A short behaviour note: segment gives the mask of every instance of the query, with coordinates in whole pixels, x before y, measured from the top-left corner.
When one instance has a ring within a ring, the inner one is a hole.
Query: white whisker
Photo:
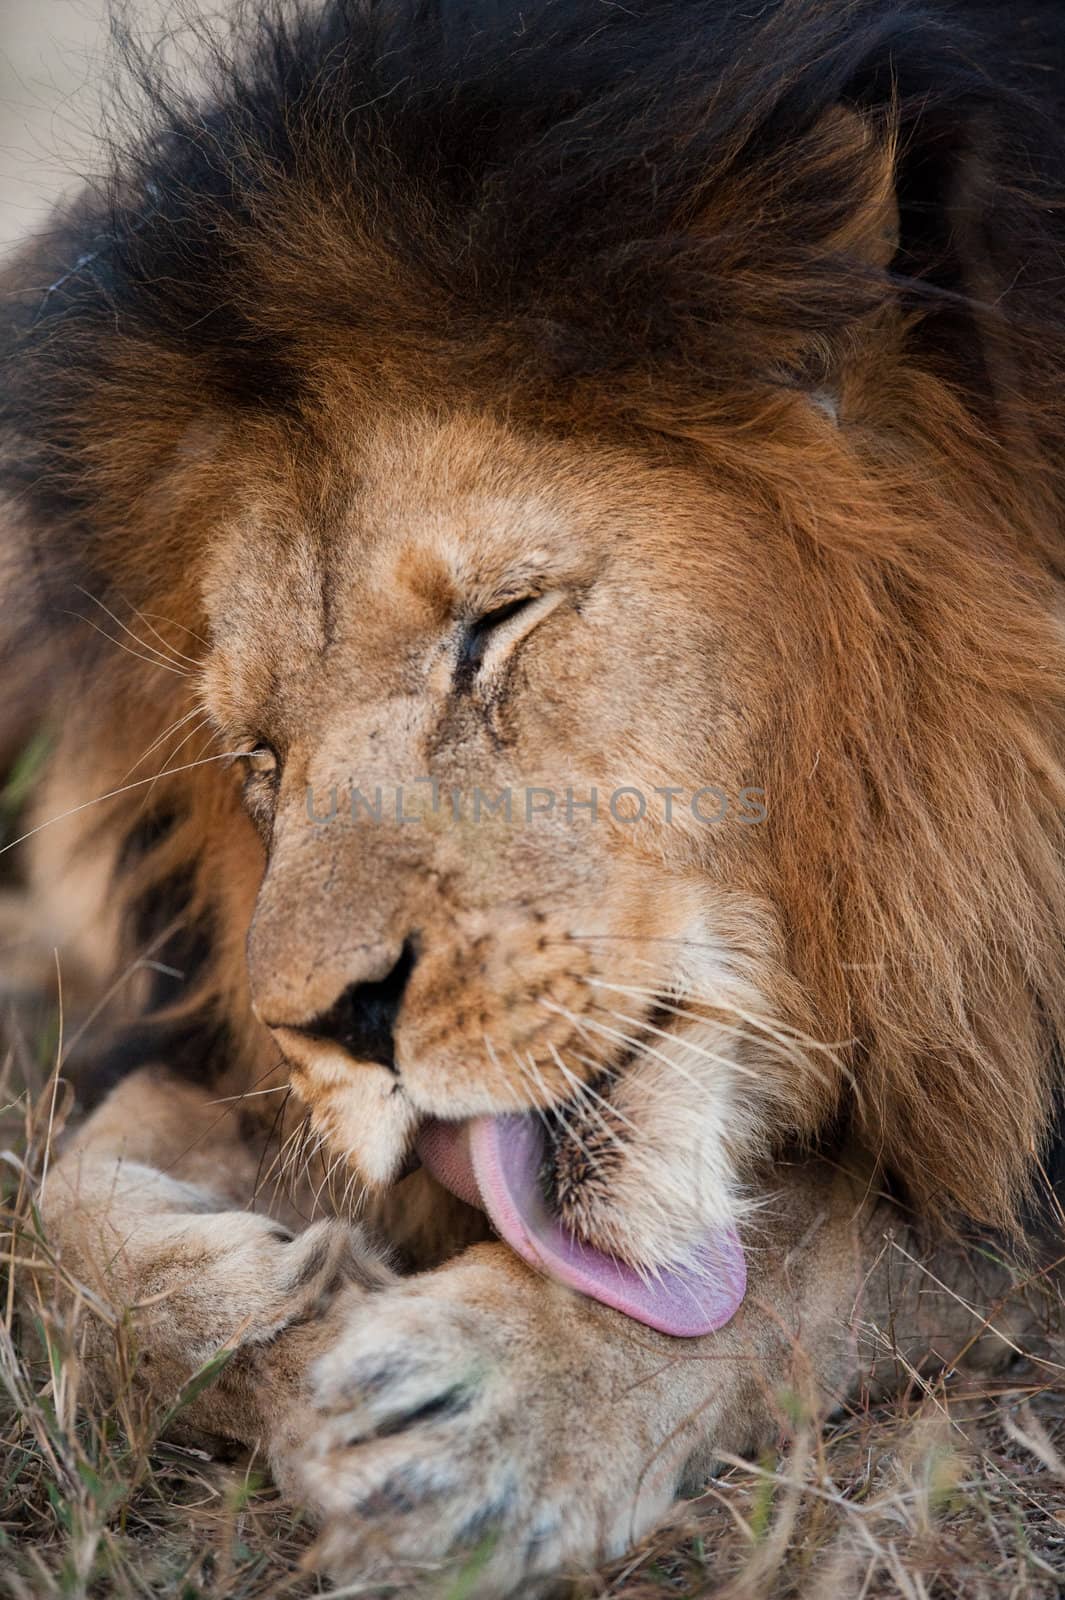
[[[161,650],[142,639],[131,629],[106,605],[97,597],[80,585],[73,586],[92,603],[96,605],[130,638],[144,651],[149,652],[157,658],[160,664],[183,676],[190,675],[180,664],[174,653],[158,633],[157,636],[166,649]],[[105,633],[104,637],[113,637]],[[121,641],[113,640],[117,645]],[[91,619],[83,618],[86,622]],[[192,664],[198,667],[199,663]]]
[[[598,1170],[598,1161],[567,1117],[565,1102],[559,1102],[551,1096],[541,1073],[531,1053],[526,1057],[529,1068],[550,1106],[551,1114],[561,1126],[567,1136],[579,1149],[593,1170]]]
[[[657,1059],[698,1088],[705,1089],[705,1085],[701,1085],[672,1058],[660,1050],[644,1041],[586,1017],[586,1021],[595,1031]],[[541,999],[540,1003],[550,1010],[558,1011],[569,1019],[573,1020],[569,1012],[552,1002]],[[718,1064],[731,1068],[731,1062],[722,1057]]]
[[[149,655],[134,649],[120,640],[115,638],[91,619],[75,611],[68,611],[64,613],[80,621],[88,626],[119,649],[133,657],[161,670],[167,671],[179,676],[188,677],[188,672],[165,661],[161,657]]]
[[[518,1092],[509,1081],[508,1076],[499,1060],[495,1046],[486,1033],[482,1033],[482,1037],[487,1053],[496,1073],[498,1082],[509,1092],[514,1102],[516,1111],[523,1113],[528,1109]]]
[[[166,758],[168,763],[174,759],[186,745],[202,731],[208,719],[203,719],[181,740],[176,749],[172,750]],[[149,786],[146,798],[150,798],[155,784],[170,775],[172,771],[181,769],[173,769],[168,765],[155,775],[153,783]],[[218,735],[212,730],[207,739],[201,747],[200,755],[197,759],[197,765]]]
[[[164,623],[168,626],[175,628],[192,638],[206,649],[210,648],[209,642],[201,635],[186,625],[153,611],[138,613],[145,619],[151,618]],[[185,657],[184,659],[192,660],[192,658]]]
[[[128,770],[124,776],[127,778],[134,772],[169,738],[180,730],[183,726],[194,718],[203,714],[201,705],[197,704],[192,707],[182,716],[172,723],[150,744],[139,758]],[[171,760],[172,751],[166,758]]]
[[[164,650],[173,659],[177,661],[183,661],[196,670],[200,670],[203,664],[201,659],[191,657],[170,643],[154,625],[150,619],[151,614],[140,611],[134,607],[130,607],[134,615],[144,622],[148,629],[160,642]],[[180,628],[182,625],[164,618],[159,618],[170,626]],[[185,629],[184,631],[191,634],[192,630]],[[200,641],[207,648],[205,641]]]
[[[794,1053],[784,1042],[790,1034],[803,1050],[814,1050],[830,1054],[846,1048],[855,1041],[843,1041],[835,1044],[816,1040],[780,1022],[771,1025],[766,1019],[750,1016],[725,996],[717,994],[703,998],[692,997],[700,1004],[713,1010],[727,1011],[748,1022],[758,1035],[766,1033],[778,1043],[790,1059]],[[752,1039],[752,1035],[740,1029],[730,1028],[718,1018],[709,1019],[702,1013],[666,1000],[658,988],[618,984],[586,976],[582,981],[591,986],[654,1001],[659,1008],[679,1017],[699,1021],[713,1020],[714,1024],[744,1039]],[[681,998],[674,993],[674,1002]]]
[[[225,759],[231,760],[240,755],[241,750],[220,752],[177,767],[167,769],[164,773],[126,784],[73,807],[39,824],[0,848],[0,857],[45,830],[87,809],[137,789],[158,782],[161,776],[174,776],[197,768],[208,763]]]
[[[683,1034],[671,1032],[655,1025],[648,1020],[631,1016],[607,1006],[597,1008],[619,1021],[644,1030],[669,1041],[688,1051],[728,1070],[760,1082],[762,1076],[754,1070],[696,1043]],[[703,1025],[710,1025],[707,1019],[701,1018]]]
[[[578,1098],[585,1106],[589,1115],[594,1116],[611,1141],[620,1148],[624,1148],[624,1143],[606,1121],[601,1112],[590,1103],[593,1098],[634,1133],[639,1133],[635,1125],[589,1084],[580,1079],[565,1064],[558,1050],[552,1043],[548,1047],[560,1070]]]
[[[287,1083],[266,1088],[266,1089],[245,1091],[234,1095],[223,1097],[206,1102],[210,1106],[240,1102],[249,1099],[290,1090],[292,1086]]]

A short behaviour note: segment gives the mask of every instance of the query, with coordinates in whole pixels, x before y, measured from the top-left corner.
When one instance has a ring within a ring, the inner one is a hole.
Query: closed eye
[[[522,638],[560,602],[562,595],[556,592],[547,595],[533,594],[522,596],[506,602],[476,618],[467,625],[460,646],[456,674],[459,683],[468,683],[497,646],[512,645]]]
[[[280,784],[281,770],[281,759],[275,748],[267,741],[260,739],[238,757],[243,771],[243,801],[247,811],[264,840],[268,839]]]
[[[265,741],[260,741],[241,755],[247,778],[262,777],[273,779],[278,776],[280,768],[280,759],[275,749]]]

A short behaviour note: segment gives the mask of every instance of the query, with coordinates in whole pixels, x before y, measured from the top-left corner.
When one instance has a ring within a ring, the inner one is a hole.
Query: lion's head
[[[9,352],[7,476],[19,517],[70,605],[142,657],[79,656],[59,684],[64,747],[115,788],[157,739],[171,776],[124,795],[112,856],[141,941],[173,915],[199,933],[194,975],[162,1008],[194,1055],[200,1038],[260,1074],[276,1041],[320,1130],[372,1185],[401,1177],[428,1126],[514,1112],[543,1114],[546,1196],[577,1236],[646,1270],[683,1260],[741,1211],[753,1162],[798,1141],[857,1136],[922,1209],[1008,1221],[1044,1133],[1065,997],[1059,439],[1042,374],[1062,320],[1037,273],[972,244],[971,205],[998,206],[1032,261],[1051,245],[973,130],[1014,108],[919,93],[932,49],[944,82],[961,81],[957,40],[930,30],[912,61],[903,27],[845,25],[814,3],[788,10],[785,52],[775,9],[715,31],[689,6],[654,33],[622,15],[516,35],[502,24],[457,51],[448,26],[346,4],[289,30],[266,22],[250,68],[224,71],[208,118],[159,97],[156,127],[105,206],[90,196],[20,275],[22,313]],[[53,664],[74,646],[46,601]],[[214,741],[204,753],[177,743],[200,719]],[[141,1024],[140,1054],[166,1048]]]
[[[759,768],[785,688],[772,616],[751,608],[752,572],[781,593],[793,588],[787,551],[764,548],[759,517],[697,454],[652,441],[558,440],[478,414],[389,418],[357,442],[341,433],[330,452],[331,512],[323,527],[313,461],[289,477],[258,468],[212,555],[207,583],[212,643],[203,694],[226,747],[253,752],[239,763],[247,802],[268,849],[247,945],[252,1003],[292,1063],[293,1081],[330,1137],[377,1183],[397,1177],[424,1122],[553,1107],[559,1204],[587,1235],[644,1265],[675,1259],[736,1203],[736,1158],[775,1113],[812,1127],[811,1109],[832,1096],[831,1073],[797,1043],[810,1018],[784,968],[782,927],[772,911],[767,801]]]

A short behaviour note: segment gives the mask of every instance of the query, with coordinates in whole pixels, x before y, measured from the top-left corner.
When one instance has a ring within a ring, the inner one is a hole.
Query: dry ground
[[[16,1600],[53,1596],[178,1597],[183,1600],[256,1600],[320,1594],[325,1587],[313,1572],[313,1534],[279,1503],[253,1461],[222,1465],[159,1439],[180,1398],[164,1397],[148,1411],[132,1398],[130,1379],[136,1364],[136,1316],[125,1307],[102,1308],[113,1319],[119,1400],[103,1411],[85,1395],[78,1357],[80,1320],[92,1312],[84,1298],[77,1313],[59,1312],[56,1291],[63,1277],[34,1214],[32,1194],[68,1099],[54,1072],[61,1054],[54,1003],[26,1006],[0,1039],[0,1595]],[[692,1597],[767,1600],[771,1597],[1020,1600],[1062,1592],[1065,1581],[1065,1381],[1054,1392],[1055,1371],[1020,1358],[1005,1380],[967,1393],[950,1376],[929,1384],[902,1373],[904,1395],[894,1407],[874,1412],[858,1404],[841,1419],[798,1414],[778,1454],[757,1463],[734,1463],[624,1563],[564,1587],[569,1596]],[[34,223],[66,176],[91,165],[103,0],[0,0],[0,249]],[[0,1007],[26,976],[0,915]],[[0,797],[0,827],[10,829],[20,799],[18,778]],[[469,1585],[460,1573],[430,1585],[443,1600],[460,1600]],[[1045,1315],[1051,1334],[1062,1309],[1048,1294]],[[156,0],[141,0],[138,10],[149,17]]]

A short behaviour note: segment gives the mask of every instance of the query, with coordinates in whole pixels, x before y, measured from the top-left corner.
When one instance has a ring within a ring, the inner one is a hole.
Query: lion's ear
[[[892,134],[875,127],[869,120],[850,107],[837,105],[823,117],[814,134],[835,163],[842,161],[858,174],[853,189],[857,198],[840,227],[824,242],[832,255],[875,283],[890,271],[898,253],[900,240],[900,213],[896,181],[896,141]],[[834,423],[840,422],[847,356],[840,369],[810,391],[810,401]]]
[[[845,224],[831,242],[832,248],[843,258],[873,272],[888,272],[899,249],[900,215],[896,183],[896,140],[890,132],[883,132],[855,110],[841,105],[833,108],[822,121],[826,136],[848,149],[865,176],[864,196],[850,213]]]

